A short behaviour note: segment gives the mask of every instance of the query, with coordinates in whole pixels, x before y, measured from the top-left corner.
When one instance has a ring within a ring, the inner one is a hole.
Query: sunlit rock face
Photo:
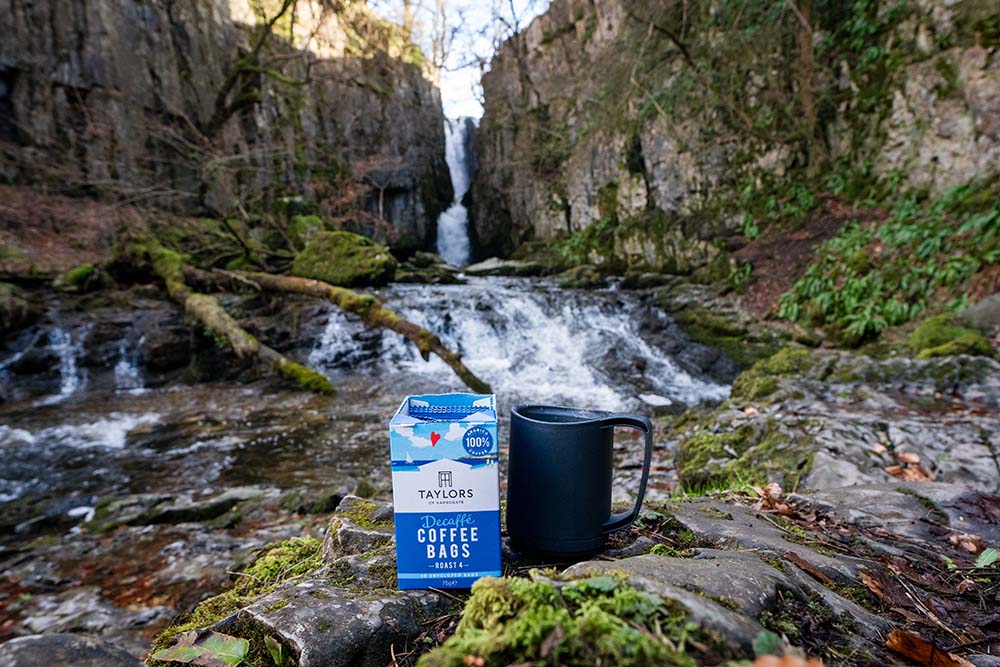
[[[486,107],[477,138],[479,169],[471,191],[470,222],[476,258],[508,254],[527,239],[550,240],[580,232],[603,220],[620,221],[613,250],[618,263],[686,273],[713,261],[716,254],[698,242],[709,240],[719,247],[739,227],[747,208],[742,196],[808,177],[809,151],[797,129],[803,121],[799,55],[794,16],[731,16],[710,3],[555,0],[547,11],[498,51],[482,81]],[[909,3],[901,13],[879,3],[859,23],[871,29],[867,55],[843,33],[844,22],[820,7],[813,18],[814,96],[820,110],[816,133],[829,156],[824,178],[835,170],[901,179],[901,185],[938,194],[952,185],[996,173],[1000,159],[1000,66],[994,38],[981,36],[990,19],[989,3],[963,2],[944,7],[937,3]],[[702,71],[703,80],[667,34],[670,30]]]
[[[433,221],[452,199],[444,149],[443,119],[439,91],[428,77],[418,51],[393,26],[356,4],[323,9],[320,3],[297,1],[295,15],[279,19],[255,66],[265,72],[240,71],[240,58],[250,53],[260,26],[282,3],[211,0],[117,2],[101,1],[68,12],[59,2],[20,3],[0,17],[0,177],[20,183],[55,184],[199,214],[234,216],[239,204],[246,210],[294,208],[306,200],[337,215],[335,199],[353,184],[353,208],[368,212],[346,222],[348,227],[404,250],[424,249],[433,242]]]

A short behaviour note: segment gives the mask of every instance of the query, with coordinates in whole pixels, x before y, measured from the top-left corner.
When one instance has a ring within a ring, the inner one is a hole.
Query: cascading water
[[[49,348],[58,358],[59,362],[60,384],[59,392],[42,401],[41,404],[47,405],[60,402],[76,392],[86,384],[86,378],[78,366],[78,359],[81,355],[83,350],[82,343],[87,331],[86,329],[74,333],[62,328],[58,327],[50,330],[48,334]]]
[[[516,279],[480,279],[463,286],[396,286],[382,293],[387,305],[407,318],[439,334],[446,344],[462,353],[465,364],[509,399],[556,402],[613,410],[638,407],[640,400],[651,406],[674,402],[686,405],[723,400],[729,393],[729,386],[711,379],[708,371],[716,364],[726,364],[716,353],[689,341],[668,317],[633,293],[612,291],[596,292],[564,290]],[[333,310],[320,341],[310,356],[310,363],[331,373],[355,371],[366,362],[383,375],[401,372],[416,375],[450,387],[457,381],[449,368],[436,357],[425,363],[414,346],[395,332],[369,333],[358,319]],[[369,344],[372,335],[380,337],[380,346]]]
[[[123,339],[119,344],[118,351],[119,357],[114,369],[115,391],[127,391],[136,392],[144,390],[144,381],[140,364],[142,349],[145,337],[140,337],[136,340]]]
[[[461,201],[469,188],[472,174],[467,153],[467,139],[472,119],[466,118],[453,119],[445,119],[446,147],[446,158],[454,193],[454,199],[450,207],[439,216],[437,223],[437,253],[448,263],[454,266],[464,266],[469,262],[470,242],[468,232],[468,211]]]

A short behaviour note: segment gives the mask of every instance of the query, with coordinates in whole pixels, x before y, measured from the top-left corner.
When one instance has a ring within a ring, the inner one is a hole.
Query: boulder
[[[392,505],[388,503],[368,500],[349,495],[342,500],[328,527],[319,569],[289,580],[215,623],[211,630],[248,639],[252,651],[280,650],[300,667],[381,666],[391,661],[391,650],[402,651],[426,630],[426,621],[448,613],[453,605],[450,598],[431,591],[397,591]]]
[[[991,335],[1000,331],[1000,291],[985,298],[978,302],[965,308],[955,320],[961,325],[975,329]]]
[[[465,267],[462,271],[468,275],[481,276],[528,276],[541,275],[545,271],[542,265],[534,261],[507,260],[494,257]]]
[[[388,248],[360,235],[342,231],[317,232],[294,259],[292,275],[320,280],[339,286],[374,285],[383,285],[391,281],[395,274],[397,263]]]
[[[0,645],[0,663],[8,667],[38,667],[44,665],[48,667],[143,667],[143,662],[122,649],[101,640],[73,634],[56,633],[19,637]]]

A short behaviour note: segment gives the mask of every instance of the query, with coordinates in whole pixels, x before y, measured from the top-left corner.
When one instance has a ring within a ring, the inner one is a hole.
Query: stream
[[[76,632],[102,636],[143,657],[151,639],[179,613],[225,586],[233,570],[265,543],[302,534],[322,535],[329,512],[345,494],[388,495],[387,422],[406,394],[463,391],[465,387],[440,359],[423,360],[413,345],[392,331],[367,329],[358,317],[316,300],[295,299],[259,316],[260,302],[249,306],[256,333],[288,355],[328,375],[338,393],[331,398],[290,390],[268,381],[240,382],[229,359],[203,341],[193,359],[191,329],[155,287],[135,286],[128,291],[70,297],[46,293],[47,317],[0,344],[0,641],[25,633]],[[721,353],[689,340],[647,291],[561,289],[546,279],[467,277],[464,285],[393,285],[375,292],[386,306],[439,335],[498,394],[501,448],[505,450],[510,406],[533,402],[656,415],[725,400],[736,369]],[[456,198],[438,220],[438,253],[456,267],[469,260],[468,213],[461,202],[472,178],[467,150],[474,123],[463,119],[446,123],[447,153]],[[635,432],[625,431],[617,442],[616,500],[629,500],[637,484],[640,454]],[[647,498],[673,489],[672,453],[658,445]],[[239,297],[224,304],[240,309]]]

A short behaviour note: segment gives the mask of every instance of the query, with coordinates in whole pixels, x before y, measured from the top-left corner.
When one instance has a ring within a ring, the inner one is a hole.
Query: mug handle
[[[611,515],[609,519],[603,526],[603,532],[607,534],[626,527],[632,523],[638,515],[644,498],[647,483],[652,451],[652,440],[653,428],[649,419],[640,415],[613,415],[602,420],[602,428],[621,426],[634,428],[643,432],[645,440],[645,449],[640,483],[635,504],[633,508],[627,511]]]

